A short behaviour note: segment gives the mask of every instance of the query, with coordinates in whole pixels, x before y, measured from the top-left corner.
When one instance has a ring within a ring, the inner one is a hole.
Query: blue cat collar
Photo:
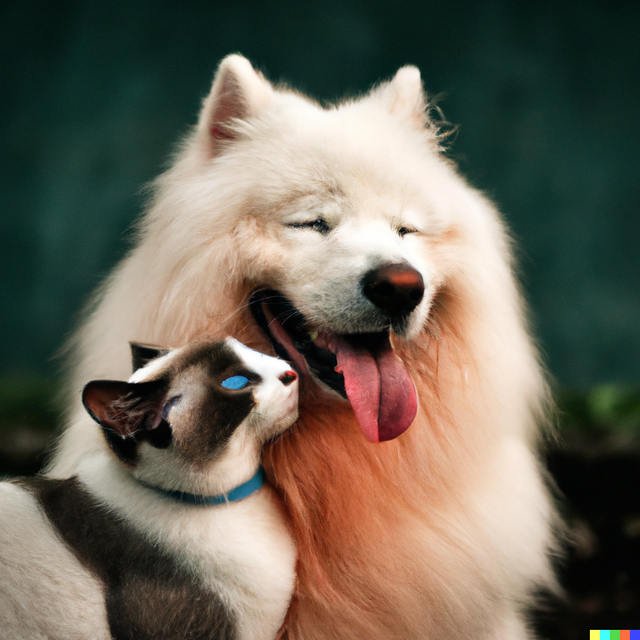
[[[142,483],[145,486],[177,501],[186,504],[205,506],[222,504],[240,501],[250,496],[259,490],[266,483],[266,475],[261,465],[252,478],[225,494],[209,496],[194,494],[186,492],[165,489],[155,486]]]

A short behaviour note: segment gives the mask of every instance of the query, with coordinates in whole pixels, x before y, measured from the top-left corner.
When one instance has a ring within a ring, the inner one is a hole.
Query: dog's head
[[[195,473],[203,478],[242,474],[256,466],[262,444],[287,429],[297,418],[297,376],[286,362],[251,350],[232,338],[221,342],[197,341],[177,350],[167,351],[132,343],[134,374],[128,381],[96,380],[88,383],[83,390],[83,403],[90,414],[101,426],[107,442],[116,455],[143,480],[182,489]]]
[[[242,298],[235,301],[240,309],[249,303],[253,318],[280,357],[287,359],[308,382],[349,400],[366,438],[375,442],[395,438],[409,427],[417,412],[417,394],[411,377],[394,348],[399,342],[415,340],[426,328],[438,290],[456,268],[459,212],[479,207],[440,152],[438,132],[428,120],[419,71],[413,67],[401,68],[393,79],[360,99],[327,109],[294,92],[274,87],[241,56],[230,56],[221,63],[195,131],[178,163],[161,182],[159,204],[152,214],[173,211],[173,231],[165,224],[167,242],[181,242],[180,257],[193,282],[210,277],[238,285]],[[215,323],[220,314],[221,296],[214,297],[204,289],[190,294]],[[473,210],[464,224],[467,231],[473,226]],[[477,234],[479,244],[486,235],[485,229]],[[187,261],[184,246],[191,251]],[[231,288],[225,297],[234,298]]]

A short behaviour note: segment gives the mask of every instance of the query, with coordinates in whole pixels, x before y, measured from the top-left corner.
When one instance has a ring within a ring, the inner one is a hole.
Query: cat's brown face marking
[[[83,401],[90,414],[100,424],[109,445],[122,462],[135,467],[139,443],[146,442],[157,448],[172,447],[180,458],[199,467],[212,460],[224,449],[232,435],[247,418],[258,403],[256,392],[267,384],[273,384],[273,380],[263,380],[263,375],[277,380],[286,387],[297,378],[286,364],[249,350],[238,343],[226,340],[219,342],[198,341],[173,352],[158,350],[159,359],[144,360],[144,367],[135,373],[130,382],[99,380],[89,382],[83,392]],[[153,356],[153,349],[135,343],[132,347],[135,367],[136,355]],[[272,389],[276,392],[281,388],[277,382]],[[262,375],[257,371],[265,367]]]

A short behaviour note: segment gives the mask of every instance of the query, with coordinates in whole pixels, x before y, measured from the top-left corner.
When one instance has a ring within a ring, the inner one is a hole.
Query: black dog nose
[[[392,263],[370,271],[364,277],[362,281],[363,293],[375,306],[393,316],[399,316],[409,314],[421,301],[424,294],[424,283],[421,274],[407,263]]]

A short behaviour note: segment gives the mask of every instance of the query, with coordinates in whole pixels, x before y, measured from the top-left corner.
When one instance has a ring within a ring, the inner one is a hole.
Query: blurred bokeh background
[[[496,200],[520,242],[523,279],[551,371],[563,385],[578,389],[609,382],[632,383],[640,381],[640,214],[640,2],[615,0],[553,1],[478,0],[471,2],[329,0],[302,2],[290,0],[219,2],[215,0],[26,0],[2,5],[0,16],[0,163],[1,252],[0,333],[4,338],[0,374],[55,372],[50,356],[62,342],[87,295],[126,249],[125,232],[141,208],[140,188],[158,173],[176,141],[193,124],[219,58],[230,52],[242,52],[273,80],[284,80],[324,101],[363,91],[407,62],[418,65],[430,94],[445,94],[439,103],[450,122],[461,125],[451,153],[470,180]]]
[[[219,59],[230,52],[242,52],[272,80],[283,80],[323,101],[361,93],[406,63],[416,64],[450,122],[460,125],[449,153],[470,181],[495,199],[519,241],[522,281],[532,309],[533,322],[563,407],[561,445],[550,452],[549,464],[571,506],[567,507],[576,538],[566,580],[574,597],[545,629],[554,638],[584,637],[577,630],[640,623],[640,512],[637,434],[640,430],[640,183],[640,3],[635,0],[479,0],[471,2],[331,0],[315,1],[24,0],[0,6],[0,333],[0,474],[36,471],[58,415],[50,402],[59,381],[56,353],[77,322],[82,304],[127,249],[128,230],[144,204],[142,188],[163,168],[176,142],[193,125]],[[599,552],[617,548],[617,562]]]

